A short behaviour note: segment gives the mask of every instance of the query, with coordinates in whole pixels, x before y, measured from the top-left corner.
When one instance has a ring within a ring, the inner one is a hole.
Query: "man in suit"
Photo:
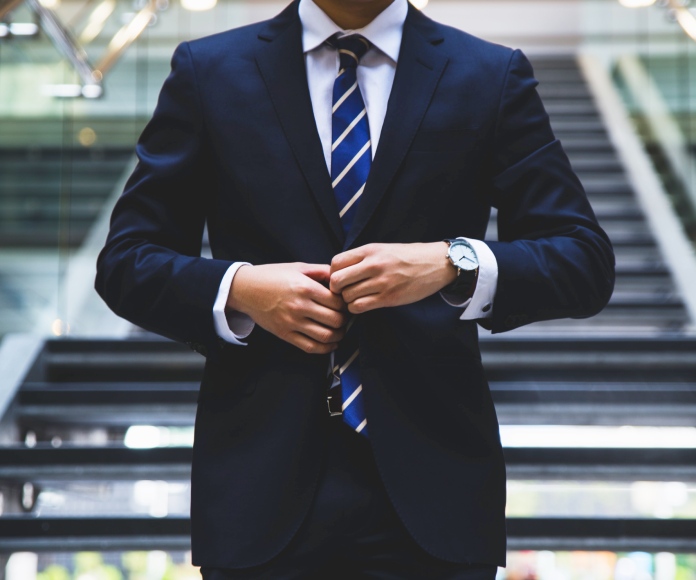
[[[478,349],[477,323],[497,334],[542,319],[591,316],[604,308],[614,285],[614,254],[552,129],[536,91],[532,69],[524,55],[434,22],[402,0],[296,0],[274,19],[178,46],[154,114],[137,145],[139,162],[114,210],[109,237],[99,257],[96,288],[112,310],[140,326],[186,344],[207,357],[198,400],[192,476],[192,556],[206,578],[492,578],[505,560],[505,473],[496,417]],[[498,209],[499,241],[483,243],[491,207]],[[199,256],[206,222],[213,260]]]

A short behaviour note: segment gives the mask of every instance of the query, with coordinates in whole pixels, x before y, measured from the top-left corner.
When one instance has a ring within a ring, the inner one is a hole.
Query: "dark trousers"
[[[359,579],[468,580],[494,580],[497,568],[491,565],[455,564],[436,559],[422,549],[409,535],[394,510],[380,480],[369,442],[349,429],[339,416],[331,418],[329,453],[313,504],[304,523],[288,546],[276,557],[266,564],[241,570],[200,568],[204,580],[289,579],[355,580]]]

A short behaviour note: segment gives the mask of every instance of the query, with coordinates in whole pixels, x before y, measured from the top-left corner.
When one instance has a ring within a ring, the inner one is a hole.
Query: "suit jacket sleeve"
[[[492,175],[492,205],[498,208],[498,241],[488,243],[498,262],[499,276],[492,318],[480,322],[495,333],[518,327],[531,322],[564,317],[587,317],[598,313],[610,299],[614,282],[614,257],[610,241],[597,222],[581,184],[572,169],[559,141],[555,139],[547,115],[537,92],[531,64],[519,50],[512,54],[500,102],[493,146]]]
[[[195,72],[189,47],[185,43],[178,46],[172,58],[172,70],[161,91],[155,113],[140,138],[136,148],[139,161],[112,213],[110,233],[97,261],[96,291],[116,314],[148,330],[188,344],[203,353],[218,342],[211,313],[221,280],[232,262],[200,257],[207,204],[213,193],[215,179],[205,138],[205,126],[196,84]]]

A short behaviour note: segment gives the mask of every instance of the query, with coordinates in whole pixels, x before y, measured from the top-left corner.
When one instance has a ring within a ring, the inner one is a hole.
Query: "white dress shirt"
[[[357,69],[358,84],[366,106],[372,144],[373,159],[378,146],[394,79],[408,7],[408,0],[396,0],[365,27],[357,31],[344,31],[336,24],[311,0],[300,0],[298,11],[303,29],[302,40],[310,95],[315,119],[329,173],[331,169],[333,87],[339,65],[338,51],[324,42],[335,34],[359,33],[374,45],[362,58]],[[466,303],[458,304],[442,294],[443,299],[452,306],[464,309],[460,317],[463,321],[484,318],[492,316],[493,301],[497,287],[498,270],[495,256],[483,241],[463,238],[471,243],[479,259],[479,275],[474,295]],[[225,309],[230,287],[237,270],[248,262],[236,262],[230,266],[222,280],[213,310],[216,331],[220,337],[233,344],[246,345],[243,341],[253,330],[255,323],[247,316],[238,312],[226,314]]]

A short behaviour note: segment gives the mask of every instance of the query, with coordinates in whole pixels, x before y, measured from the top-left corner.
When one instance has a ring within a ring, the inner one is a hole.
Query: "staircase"
[[[66,116],[62,118],[0,118],[0,284],[0,338],[8,333],[33,331],[39,321],[44,324],[42,315],[51,304],[64,298],[59,289],[68,259],[80,247],[132,161],[135,140],[134,125],[142,126],[142,119],[125,122],[121,119],[110,119]]]
[[[575,170],[584,186],[598,219],[613,243],[616,256],[616,284],[613,296],[603,313],[589,319],[569,320],[542,322],[519,329],[515,334],[545,334],[552,333],[584,335],[635,333],[650,334],[679,333],[692,323],[677,292],[665,263],[615,152],[578,66],[573,58],[540,58],[532,60],[536,76],[540,83],[538,90],[550,116],[554,132],[563,145]],[[488,237],[494,240],[496,231],[495,216],[492,216]]]
[[[553,126],[585,188],[598,219],[612,240],[616,256],[616,284],[613,296],[603,312],[592,318],[548,321],[534,324],[503,334],[482,336],[482,353],[501,424],[694,426],[696,402],[696,336],[689,332],[691,321],[615,152],[578,66],[573,58],[538,58],[533,61],[540,91]],[[495,239],[495,219],[494,215],[488,232]]]
[[[132,147],[60,148],[50,147],[0,148],[0,247],[29,248],[79,247],[85,236],[133,155]]]
[[[14,349],[7,341],[0,356],[25,366],[16,382],[1,388],[0,416],[6,407],[0,426],[0,488],[5,496],[5,511],[0,521],[0,554],[16,550],[139,549],[186,550],[188,545],[188,485],[191,434],[203,359],[184,346],[166,340],[137,338],[121,341],[46,340],[22,361],[23,348]],[[595,318],[544,322],[494,336],[482,333],[482,354],[501,425],[652,426],[694,427],[696,411],[696,337],[688,333],[688,315],[617,158],[574,59],[567,58],[533,59],[542,94],[555,129],[584,185],[599,219],[614,243],[617,257],[617,289],[607,309]],[[505,449],[510,481],[618,481],[696,481],[694,449],[546,448],[512,446]],[[587,517],[510,517],[510,548],[540,550],[666,550],[695,552],[696,521],[686,519],[620,518],[596,511]],[[133,505],[135,482],[142,479],[167,481],[168,512],[157,518]],[[131,425],[158,425],[175,446],[141,449],[123,446]],[[490,240],[495,234],[495,217],[491,218]]]

